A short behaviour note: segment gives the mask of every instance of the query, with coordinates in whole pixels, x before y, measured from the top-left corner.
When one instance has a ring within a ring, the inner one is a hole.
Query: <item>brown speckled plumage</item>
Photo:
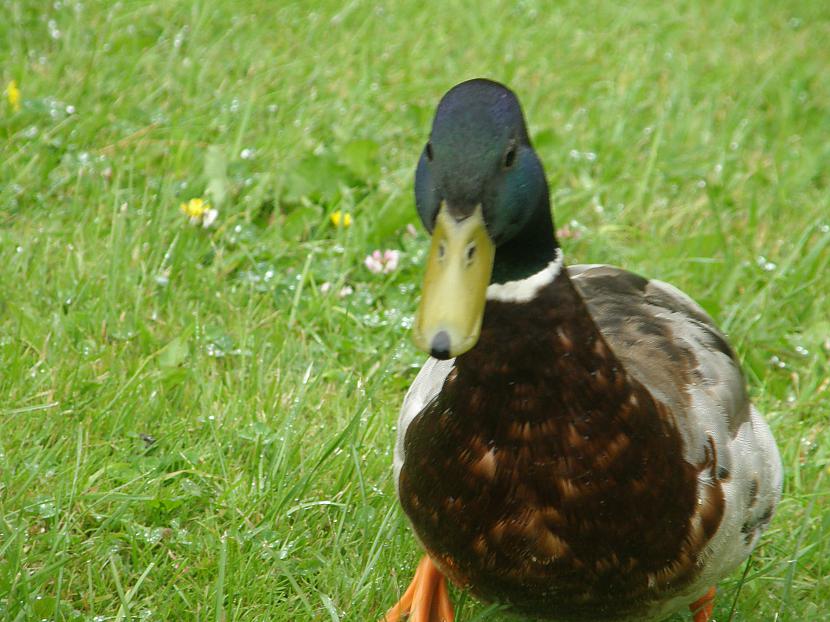
[[[656,401],[642,384],[628,375],[596,326],[568,277],[560,277],[526,305],[489,301],[478,347],[458,358],[439,395],[409,425],[405,439],[406,462],[399,476],[400,499],[423,545],[450,578],[485,599],[511,603],[517,612],[563,620],[624,619],[669,593],[681,590],[695,577],[703,549],[720,523],[723,507],[714,445],[704,451],[706,459],[696,465],[684,460],[683,442],[664,403]],[[713,484],[702,511],[698,512],[698,475],[704,468],[712,471]]]

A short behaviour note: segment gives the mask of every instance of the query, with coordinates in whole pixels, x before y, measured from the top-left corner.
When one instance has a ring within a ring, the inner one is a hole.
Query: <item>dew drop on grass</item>
[[[817,445],[815,441],[805,437],[801,439],[802,450],[808,454],[813,452],[817,447]]]
[[[763,270],[769,272],[776,270],[777,264],[771,261],[768,261],[765,256],[761,255],[756,260],[757,265]]]
[[[60,39],[62,33],[58,28],[56,20],[51,19],[53,20],[49,20],[47,25],[48,27],[50,37],[54,40]]]
[[[795,352],[804,357],[806,357],[809,355],[809,351],[803,346],[800,345],[795,347]]]
[[[209,357],[216,358],[221,358],[225,356],[225,351],[217,345],[212,342],[206,345],[206,352]]]
[[[38,504],[38,515],[42,518],[50,518],[54,517],[57,513],[57,509],[55,503],[52,501],[44,501]]]

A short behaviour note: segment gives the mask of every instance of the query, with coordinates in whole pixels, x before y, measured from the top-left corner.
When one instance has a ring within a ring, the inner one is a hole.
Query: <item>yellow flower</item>
[[[11,80],[6,87],[6,94],[10,106],[14,112],[18,112],[21,107],[20,103],[21,95],[20,91],[15,80]]]
[[[201,198],[197,197],[180,204],[180,210],[188,217],[191,224],[196,225],[200,224],[206,229],[211,227],[218,217],[218,210],[211,208],[210,204]]]
[[[337,210],[331,214],[330,219],[332,223],[335,227],[342,228],[347,228],[351,226],[352,222],[352,218],[349,213],[345,213],[340,210]]]
[[[180,208],[183,213],[192,219],[201,219],[209,209],[210,205],[201,198],[193,198],[187,202],[181,203]]]

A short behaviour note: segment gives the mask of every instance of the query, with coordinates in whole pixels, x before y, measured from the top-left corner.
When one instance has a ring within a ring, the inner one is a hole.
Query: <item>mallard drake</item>
[[[519,101],[506,86],[479,78],[453,87],[440,102],[414,178],[418,215],[431,236],[422,296],[414,324],[414,344],[431,354],[405,397],[399,421],[393,469],[400,502],[425,553],[410,588],[383,619],[395,622],[407,613],[414,622],[449,622],[454,618],[445,578],[485,601],[503,603],[510,611],[532,618],[577,622],[660,620],[687,606],[697,622],[710,620],[716,583],[747,558],[772,517],[781,493],[782,465],[770,428],[750,402],[736,355],[708,314],[688,296],[669,284],[606,265],[565,265],[553,224],[544,169],[531,145]]]

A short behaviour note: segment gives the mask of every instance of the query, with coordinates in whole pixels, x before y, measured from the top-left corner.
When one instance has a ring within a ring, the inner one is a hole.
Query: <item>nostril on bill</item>
[[[435,358],[444,360],[450,358],[450,339],[449,335],[446,331],[442,330],[435,335],[432,340],[430,354]]]

